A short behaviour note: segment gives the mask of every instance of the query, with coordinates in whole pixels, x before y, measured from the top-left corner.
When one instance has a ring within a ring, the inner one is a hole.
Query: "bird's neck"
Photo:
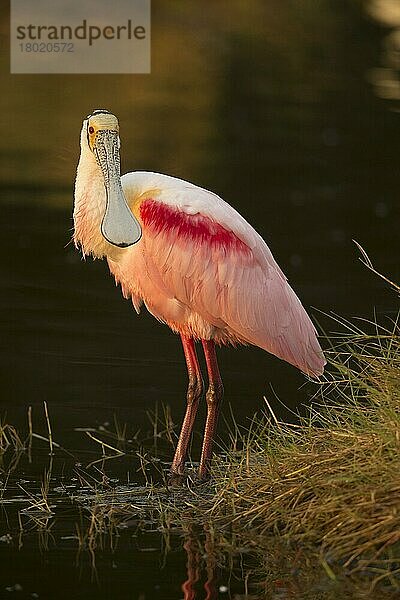
[[[81,153],[77,169],[77,173],[75,185],[74,204],[74,234],[73,238],[76,246],[81,247],[84,255],[91,254],[96,257],[102,257],[109,253],[107,251],[109,245],[101,234],[101,225],[104,215],[106,207],[106,194],[102,172],[96,161],[92,152],[83,146]]]

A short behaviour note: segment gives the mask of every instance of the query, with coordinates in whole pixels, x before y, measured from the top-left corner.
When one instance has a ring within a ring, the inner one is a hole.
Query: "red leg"
[[[183,475],[187,452],[189,443],[197,411],[198,407],[203,391],[203,384],[200,367],[198,361],[194,340],[185,336],[181,335],[181,339],[186,361],[189,380],[187,394],[187,407],[174,457],[171,467],[172,474]]]
[[[200,479],[206,479],[209,474],[211,464],[213,439],[216,432],[219,413],[223,395],[223,385],[218,366],[215,348],[215,343],[211,340],[202,340],[202,343],[207,367],[209,382],[208,390],[206,394],[207,410],[207,415],[201,457],[199,471],[199,475]]]

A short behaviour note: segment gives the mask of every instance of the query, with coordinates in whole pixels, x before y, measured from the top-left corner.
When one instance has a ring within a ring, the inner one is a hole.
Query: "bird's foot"
[[[176,488],[180,488],[185,486],[187,482],[188,477],[187,474],[183,473],[178,473],[174,471],[171,470],[168,474],[167,479],[167,484],[169,487]]]
[[[201,461],[196,476],[196,482],[199,484],[206,483],[210,481],[211,477],[211,469],[209,461],[205,464]]]
[[[167,479],[167,485],[172,488],[178,488],[196,486],[208,483],[211,479],[210,473],[203,473],[201,474],[190,468],[188,472],[180,473],[171,470],[168,474]]]
[[[202,474],[198,473],[195,479],[195,484],[197,485],[201,485],[209,483],[211,481],[211,477],[210,473]]]

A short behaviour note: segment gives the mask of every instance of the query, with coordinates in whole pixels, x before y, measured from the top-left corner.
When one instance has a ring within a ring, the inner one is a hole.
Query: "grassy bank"
[[[214,461],[213,475],[214,489],[212,496],[205,499],[195,495],[188,514],[198,522],[210,523],[216,531],[229,531],[239,546],[254,546],[260,555],[270,553],[272,532],[292,547],[312,549],[332,580],[337,573],[360,574],[368,578],[373,587],[382,580],[395,586],[400,568],[400,339],[397,324],[390,330],[378,329],[373,336],[353,328],[346,338],[336,339],[329,358],[335,375],[322,385],[322,394],[297,426],[280,423],[271,411],[267,418],[254,423],[248,432],[234,441],[232,450]]]

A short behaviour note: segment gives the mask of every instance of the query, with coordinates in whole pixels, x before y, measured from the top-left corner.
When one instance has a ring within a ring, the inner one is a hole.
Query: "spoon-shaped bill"
[[[119,247],[127,247],[132,245],[139,241],[141,237],[141,228],[140,224],[131,211],[128,205],[121,185],[120,174],[119,139],[116,131],[103,130],[98,132],[96,139],[94,150],[97,162],[101,168],[103,174],[106,191],[106,208],[101,227],[102,234],[107,241],[112,244]]]

